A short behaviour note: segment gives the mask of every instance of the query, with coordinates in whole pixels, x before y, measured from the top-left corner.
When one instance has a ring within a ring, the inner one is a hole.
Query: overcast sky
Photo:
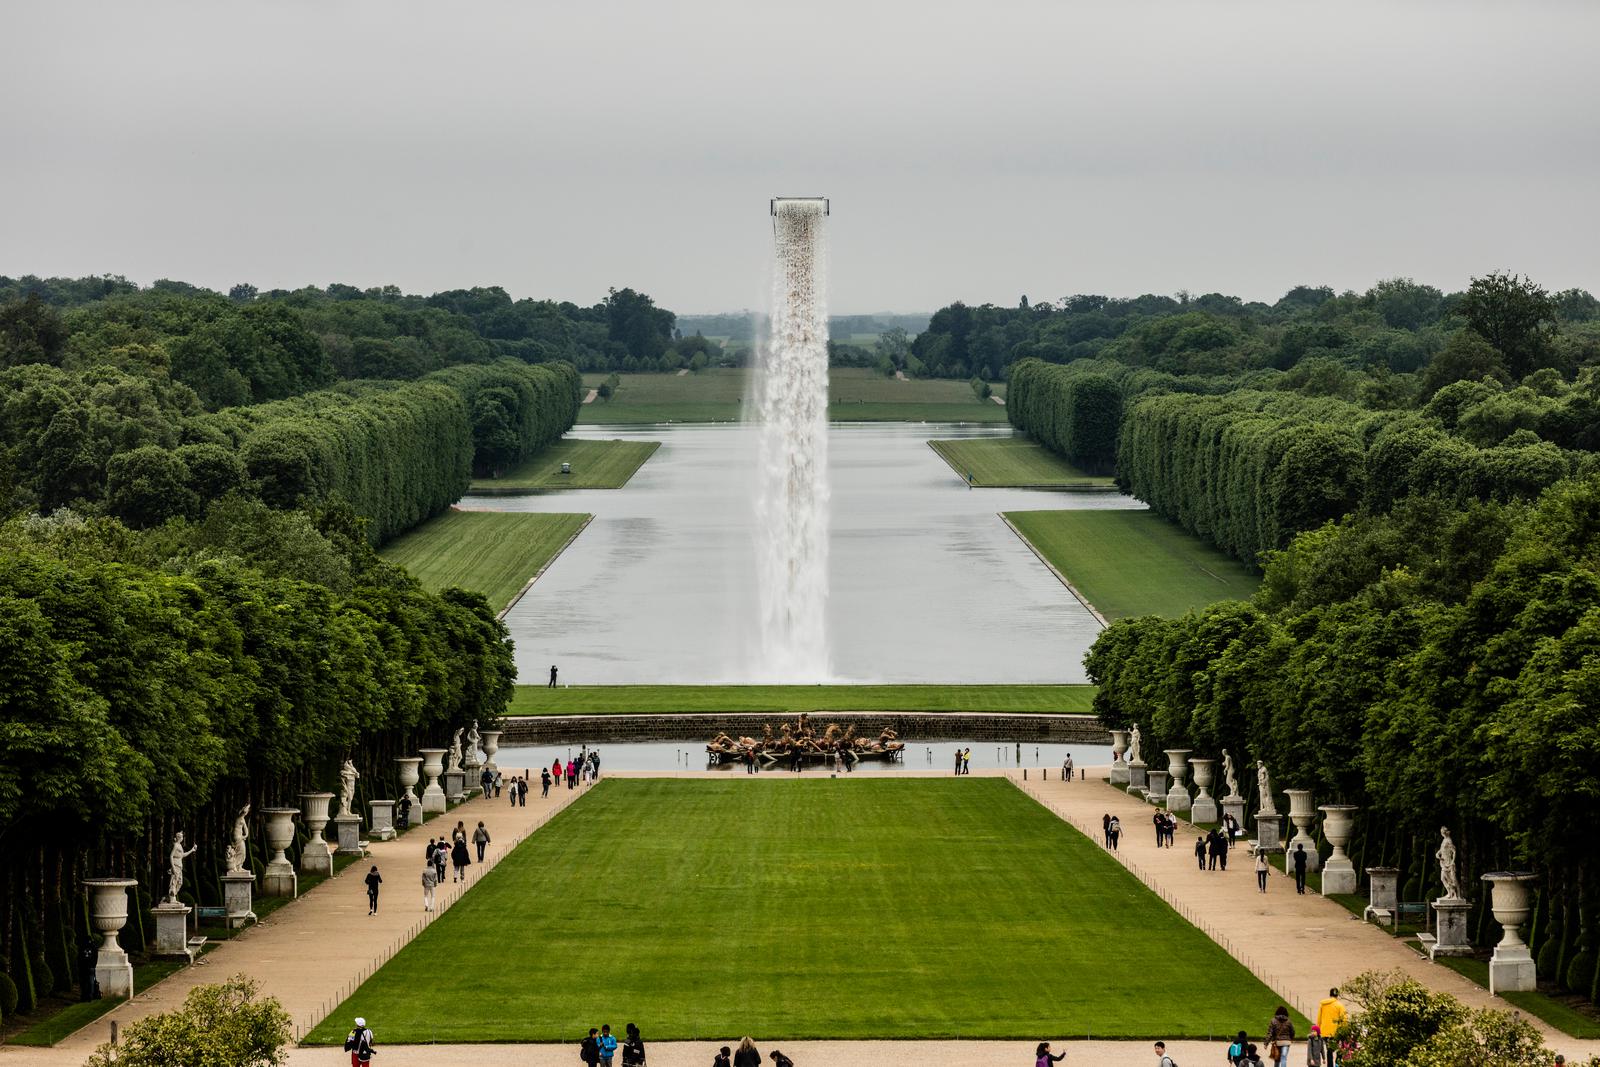
[[[1525,272],[1552,289],[1600,285],[1600,3],[1574,2],[1075,2],[601,2],[51,2],[0,4],[0,275],[120,273],[143,283],[165,276],[208,285],[397,284],[410,292],[499,283],[513,294],[594,303],[610,285],[640,288],[680,313],[762,306],[770,253],[769,196],[830,196],[833,311],[929,310],[947,303],[1052,299],[1074,292],[1221,291],[1271,301],[1298,282],[1363,289],[1379,278],[1405,274],[1450,290],[1495,267]]]

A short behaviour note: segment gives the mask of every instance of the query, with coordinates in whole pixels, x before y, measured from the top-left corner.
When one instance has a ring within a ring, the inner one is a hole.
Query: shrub
[[[126,1027],[120,1047],[103,1044],[86,1063],[86,1067],[277,1067],[287,1062],[286,1050],[290,1035],[290,1017],[274,997],[257,998],[258,984],[240,974],[221,984],[198,987],[190,991],[180,1009],[140,1019]]]

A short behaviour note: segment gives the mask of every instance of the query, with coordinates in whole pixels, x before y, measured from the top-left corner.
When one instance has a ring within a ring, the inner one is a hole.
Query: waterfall
[[[761,349],[756,401],[759,422],[758,481],[755,497],[758,599],[760,611],[758,678],[774,682],[819,682],[831,677],[825,615],[828,592],[829,491],[827,453],[828,370],[824,230],[827,206],[823,199],[776,199],[772,204],[776,259],[770,333]]]

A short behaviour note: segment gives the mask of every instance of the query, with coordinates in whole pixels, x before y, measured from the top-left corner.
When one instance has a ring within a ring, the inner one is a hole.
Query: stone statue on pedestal
[[[1276,810],[1271,787],[1269,772],[1263,761],[1258,760],[1257,765],[1258,786],[1260,795],[1258,805],[1258,811],[1263,814],[1276,814]]]
[[[468,731],[466,736],[467,742],[467,751],[476,755],[480,750],[480,743],[481,737],[478,726],[477,720],[473,720],[472,724]]]
[[[247,857],[246,839],[247,835],[247,821],[251,806],[247,803],[239,811],[234,824],[230,842],[226,851],[226,874],[244,870]]]
[[[177,903],[179,893],[183,884],[183,861],[195,852],[197,848],[184,849],[184,835],[182,831],[177,831],[174,836],[173,844],[169,856],[169,887],[163,903]]]
[[[446,772],[458,771],[462,769],[463,750],[462,745],[463,729],[458,729],[453,736]]]
[[[1239,796],[1238,785],[1235,768],[1230,754],[1224,749],[1223,754],[1223,772],[1228,791],[1226,796],[1233,797]]]
[[[1141,761],[1141,734],[1138,725],[1134,724],[1131,730],[1129,746],[1127,756],[1127,763],[1136,763]]]
[[[1448,827],[1441,827],[1442,842],[1435,856],[1440,864],[1440,876],[1444,891],[1444,899],[1453,900],[1463,899],[1456,869],[1457,851]]]
[[[360,776],[351,759],[347,759],[344,763],[340,773],[341,782],[340,805],[340,814],[348,816],[354,814],[353,803],[356,783]]]

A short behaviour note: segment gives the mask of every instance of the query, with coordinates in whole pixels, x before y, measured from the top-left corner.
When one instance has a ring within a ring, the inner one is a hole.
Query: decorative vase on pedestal
[[[1359,807],[1351,805],[1330,804],[1319,807],[1324,816],[1323,834],[1331,846],[1331,854],[1322,865],[1321,892],[1324,896],[1339,894],[1354,894],[1358,888],[1357,874],[1352,862],[1344,850],[1353,830],[1354,815]]]
[[[1150,770],[1148,774],[1148,787],[1146,798],[1148,802],[1160,805],[1166,801],[1169,772],[1165,770]]]
[[[1316,872],[1321,865],[1314,836],[1309,832],[1316,818],[1316,809],[1312,803],[1312,791],[1303,789],[1287,789],[1283,792],[1289,797],[1290,805],[1288,816],[1296,831],[1285,847],[1286,856],[1293,856],[1297,846],[1303,845],[1307,856],[1307,872]]]
[[[303,846],[299,870],[303,873],[332,875],[332,852],[323,835],[329,819],[329,810],[334,794],[326,792],[309,792],[300,794],[302,802],[302,818],[310,839]]]
[[[481,733],[481,744],[484,757],[483,768],[489,771],[493,774],[498,772],[499,768],[495,762],[495,757],[498,751],[499,741],[503,731],[497,730],[486,730]]]
[[[1126,786],[1130,784],[1128,764],[1122,758],[1127,749],[1128,730],[1110,730],[1112,738],[1112,746],[1113,762],[1110,769],[1109,780],[1111,785]]]
[[[1169,811],[1181,814],[1188,813],[1191,806],[1191,797],[1184,781],[1188,769],[1187,760],[1192,751],[1187,749],[1164,750],[1168,760],[1171,782],[1166,795],[1166,806]]]
[[[425,748],[419,750],[423,758],[423,773],[426,779],[426,783],[421,799],[421,810],[425,815],[440,814],[446,812],[448,806],[444,792],[439,783],[439,777],[443,771],[443,758],[447,750],[442,748]]]
[[[1196,823],[1217,823],[1220,817],[1216,802],[1209,793],[1209,789],[1213,782],[1216,760],[1208,758],[1193,758],[1188,761],[1192,767],[1195,792],[1190,811],[1190,819]]]
[[[1491,887],[1491,909],[1495,919],[1503,928],[1502,939],[1496,946],[1489,964],[1489,986],[1491,995],[1516,991],[1536,990],[1537,978],[1535,963],[1520,934],[1520,926],[1526,922],[1532,905],[1531,887],[1537,876],[1528,872],[1494,872],[1481,876]]]
[[[273,856],[263,872],[262,889],[265,896],[296,898],[297,894],[297,874],[292,863],[287,858],[286,851],[294,841],[294,817],[299,814],[298,809],[281,807],[264,809],[268,847]]]
[[[97,957],[95,975],[102,997],[129,998],[133,995],[133,967],[127,954],[120,946],[117,936],[125,924],[129,912],[128,891],[138,884],[134,879],[98,878],[84,880],[83,885],[91,891],[91,920],[95,930],[102,938]]]

